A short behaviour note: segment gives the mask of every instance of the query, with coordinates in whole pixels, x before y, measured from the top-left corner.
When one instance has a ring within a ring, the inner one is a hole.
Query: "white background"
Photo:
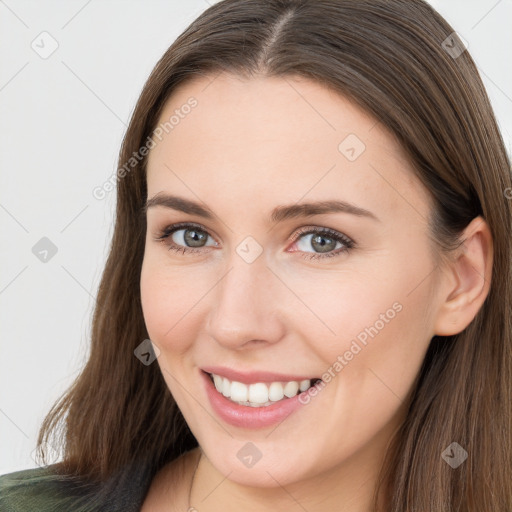
[[[143,85],[156,62],[179,34],[210,4],[203,0],[128,1],[124,0],[37,1],[0,0],[0,217],[2,240],[0,274],[0,474],[37,466],[32,457],[40,424],[51,405],[72,382],[85,362],[94,300],[112,232],[115,192],[110,193],[104,200],[96,200],[91,193],[115,172],[119,148],[131,113]],[[509,152],[512,138],[512,0],[437,0],[431,2],[467,42],[469,50],[478,66],[496,112]],[[44,30],[58,42],[58,49],[44,60],[30,46]],[[43,237],[50,238],[58,252],[46,263],[40,262],[31,249]]]

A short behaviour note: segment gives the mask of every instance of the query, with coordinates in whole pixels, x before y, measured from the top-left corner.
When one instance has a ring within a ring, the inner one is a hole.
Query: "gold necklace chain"
[[[187,512],[198,512],[195,508],[191,506],[191,496],[193,485],[201,457],[202,456],[201,451],[200,451],[198,460],[196,464],[195,468],[191,481],[188,497],[188,507]]]

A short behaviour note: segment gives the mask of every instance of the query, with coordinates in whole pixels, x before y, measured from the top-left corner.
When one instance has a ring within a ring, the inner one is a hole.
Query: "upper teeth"
[[[224,377],[213,374],[212,375],[216,389],[226,397],[242,405],[252,405],[256,406],[269,405],[286,397],[290,398],[294,396],[299,392],[305,391],[311,387],[311,380],[280,382],[273,382],[269,384],[263,383],[256,383],[248,385],[235,381],[231,381]]]

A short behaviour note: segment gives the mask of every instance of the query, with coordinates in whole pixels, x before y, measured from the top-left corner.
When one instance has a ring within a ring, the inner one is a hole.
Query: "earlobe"
[[[489,292],[492,274],[493,247],[491,231],[482,216],[478,216],[467,226],[462,235],[463,244],[457,249],[452,261],[446,271],[446,276],[440,286],[444,286],[447,291],[444,301],[440,306],[434,327],[436,335],[447,336],[457,334],[464,330],[471,322],[479,311]]]

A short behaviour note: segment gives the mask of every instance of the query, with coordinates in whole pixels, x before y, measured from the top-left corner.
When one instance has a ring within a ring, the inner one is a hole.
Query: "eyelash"
[[[292,238],[292,242],[296,242],[302,235],[309,234],[317,234],[326,235],[336,241],[342,243],[345,247],[326,253],[306,253],[299,251],[292,252],[301,252],[301,256],[305,259],[321,259],[340,255],[348,252],[355,247],[355,242],[346,236],[334,230],[327,228],[305,227],[296,231]],[[154,241],[163,242],[171,236],[176,231],[186,228],[196,229],[211,236],[205,228],[198,224],[190,223],[179,223],[168,226],[158,233]],[[202,248],[194,248],[176,245],[172,242],[167,244],[169,250],[184,254],[201,252]]]

